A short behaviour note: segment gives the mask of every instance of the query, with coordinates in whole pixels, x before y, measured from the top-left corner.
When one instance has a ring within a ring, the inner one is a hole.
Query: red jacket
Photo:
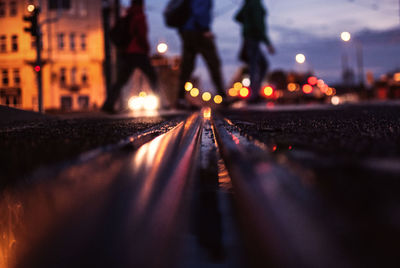
[[[150,50],[148,39],[148,28],[145,14],[143,10],[143,6],[133,5],[128,11],[128,15],[131,19],[130,26],[130,31],[132,39],[126,50],[127,53],[148,54]]]

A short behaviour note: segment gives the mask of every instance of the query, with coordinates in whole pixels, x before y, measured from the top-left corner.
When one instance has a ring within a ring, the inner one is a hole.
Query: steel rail
[[[306,200],[315,201],[306,188],[301,182],[301,178],[279,165],[267,152],[266,145],[251,142],[236,129],[229,125],[229,121],[213,114],[213,127],[218,146],[230,175],[236,196],[236,206],[241,227],[254,267],[266,267],[270,265],[274,267],[351,267],[352,263],[340,249],[335,239],[319,220],[312,207],[312,202],[304,203],[298,201]]]
[[[192,196],[193,180],[199,154],[203,116],[199,113],[195,113],[173,129],[140,146],[137,150],[113,150],[96,154],[79,164],[70,166],[47,180],[19,193],[10,193],[0,207],[0,213],[17,207],[25,213],[18,213],[20,218],[14,220],[20,225],[10,237],[14,237],[18,244],[23,245],[24,250],[16,252],[16,267],[80,267],[84,265],[93,267],[172,267],[180,251],[180,240],[177,236],[187,228],[189,216],[189,206]],[[34,231],[31,235],[27,235],[27,231]]]

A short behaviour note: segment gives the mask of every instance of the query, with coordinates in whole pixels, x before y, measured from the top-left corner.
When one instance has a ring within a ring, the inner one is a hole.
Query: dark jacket
[[[260,0],[246,0],[244,5],[239,11],[235,17],[235,20],[242,24],[242,34],[244,38],[251,38],[260,41],[264,42],[268,45],[271,45],[270,39],[268,37],[266,33],[266,22],[265,24],[266,11]]]
[[[187,31],[198,31],[203,32],[210,31],[211,27],[211,20],[212,0],[190,0],[191,2],[191,15],[187,22],[185,24],[180,30]]]
[[[145,14],[143,10],[143,6],[137,5],[133,5],[128,11],[128,15],[130,18],[130,33],[132,38],[129,45],[127,47],[125,52],[135,54],[148,54],[150,49],[148,38],[148,28]]]

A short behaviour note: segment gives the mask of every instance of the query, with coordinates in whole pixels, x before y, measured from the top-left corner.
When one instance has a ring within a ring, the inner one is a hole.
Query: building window
[[[11,1],[10,4],[10,16],[16,16],[17,14],[17,4],[15,0],[13,1]]]
[[[4,0],[0,0],[0,17],[5,17],[6,13],[6,5]]]
[[[60,83],[61,85],[65,85],[66,83],[66,68],[61,68],[60,71]]]
[[[9,74],[7,69],[3,69],[2,72],[2,85],[4,86],[8,86],[9,84]]]
[[[83,69],[81,77],[81,80],[82,84],[86,85],[88,84],[88,80],[87,69]]]
[[[1,35],[0,38],[0,53],[5,53],[7,50],[7,44],[6,46],[7,39],[5,35]]]
[[[72,33],[70,35],[70,47],[71,51],[74,51],[75,49],[75,35],[76,34]]]
[[[55,10],[60,9],[69,10],[71,7],[71,1],[69,0],[48,0],[48,6],[50,10]]]
[[[71,78],[71,83],[72,85],[76,85],[76,77],[77,71],[76,67],[73,67],[71,70],[71,75],[70,80]]]
[[[58,49],[60,50],[64,50],[65,44],[64,35],[63,33],[59,33],[57,36]]]
[[[81,34],[81,48],[82,50],[86,50],[87,46],[87,42],[86,38],[87,40],[86,34]]]
[[[70,96],[62,96],[61,99],[61,109],[64,111],[68,111],[72,110],[72,97]]]
[[[18,50],[18,37],[17,35],[13,35],[11,38],[11,48],[12,52],[17,52]]]
[[[19,87],[21,82],[20,75],[20,73],[19,69],[14,69],[13,72],[14,85],[17,87]]]
[[[89,96],[83,95],[78,97],[78,105],[80,110],[85,110],[89,109]]]

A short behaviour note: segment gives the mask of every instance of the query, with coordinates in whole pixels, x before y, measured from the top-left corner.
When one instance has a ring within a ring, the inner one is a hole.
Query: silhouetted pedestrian
[[[242,24],[243,45],[240,54],[240,59],[248,64],[250,76],[251,86],[250,84],[251,92],[249,102],[255,102],[259,100],[259,92],[261,88],[261,83],[267,72],[269,67],[269,63],[261,51],[260,44],[263,43],[267,46],[270,54],[274,54],[275,50],[267,34],[266,24],[265,19],[267,12],[260,0],[245,0],[245,1],[242,7],[235,17],[236,21]]]
[[[150,50],[148,39],[148,28],[144,9],[143,0],[131,0],[131,6],[128,10],[126,17],[121,19],[126,20],[125,26],[123,22],[119,26],[127,29],[121,29],[118,35],[127,35],[116,37],[122,39],[127,38],[124,40],[118,41],[123,44],[118,49],[117,81],[113,86],[111,91],[101,109],[106,112],[112,113],[116,112],[114,107],[120,95],[122,88],[128,81],[134,70],[138,68],[147,76],[151,85],[152,89],[158,91],[158,83],[157,75],[151,63],[148,55]]]
[[[218,94],[219,94],[224,98],[226,97],[221,70],[221,63],[214,40],[214,36],[211,30],[212,14],[211,16],[212,4],[212,0],[189,0],[191,5],[189,11],[191,13],[185,24],[179,28],[179,32],[182,42],[182,58],[179,81],[179,93],[177,105],[178,107],[183,108],[187,105],[185,99],[185,91],[184,86],[190,79],[195,66],[195,59],[198,54],[202,55],[206,62],[209,71]]]

